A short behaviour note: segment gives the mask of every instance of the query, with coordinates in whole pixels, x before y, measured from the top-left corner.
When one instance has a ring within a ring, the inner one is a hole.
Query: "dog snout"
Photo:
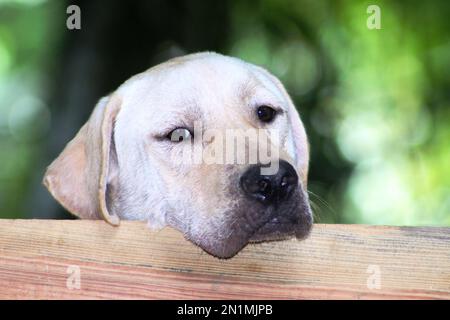
[[[270,175],[265,175],[261,174],[262,165],[254,165],[245,171],[240,180],[240,185],[246,196],[259,202],[265,205],[270,205],[282,201],[288,200],[290,197],[294,189],[297,188],[298,182],[298,176],[293,166],[286,161],[280,159],[279,168],[276,174]]]

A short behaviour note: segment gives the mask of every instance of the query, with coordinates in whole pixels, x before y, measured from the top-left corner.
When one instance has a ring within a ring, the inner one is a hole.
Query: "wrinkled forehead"
[[[217,108],[240,105],[243,107],[258,104],[276,104],[282,108],[286,103],[285,96],[264,70],[235,58],[220,56],[209,56],[189,59],[176,59],[168,61],[132,78],[123,85],[119,90],[124,97],[125,107],[132,113],[141,112],[146,109],[157,119],[163,119],[175,116],[180,113],[188,114],[194,117],[200,118],[202,114],[206,114]]]

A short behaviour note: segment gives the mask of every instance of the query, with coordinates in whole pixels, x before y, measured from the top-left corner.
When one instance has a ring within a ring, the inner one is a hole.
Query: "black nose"
[[[266,205],[269,205],[279,201],[287,200],[298,185],[298,176],[294,168],[287,162],[283,160],[279,160],[279,169],[277,173],[273,175],[262,175],[261,173],[262,165],[253,165],[243,174],[240,180],[241,187],[247,196],[260,202]]]

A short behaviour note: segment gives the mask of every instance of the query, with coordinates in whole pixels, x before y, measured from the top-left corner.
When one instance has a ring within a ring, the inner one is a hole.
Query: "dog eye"
[[[173,142],[179,142],[184,141],[190,139],[192,135],[190,131],[188,129],[184,128],[177,128],[173,130],[167,135],[167,138]]]
[[[263,106],[258,107],[257,111],[257,115],[259,119],[260,120],[267,123],[272,121],[274,118],[276,114],[276,110],[268,106],[263,105]]]

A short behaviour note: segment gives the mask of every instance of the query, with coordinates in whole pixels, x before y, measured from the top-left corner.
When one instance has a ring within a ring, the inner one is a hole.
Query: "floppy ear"
[[[106,197],[108,182],[112,173],[118,170],[116,162],[111,160],[114,151],[113,132],[115,118],[120,110],[121,102],[119,97],[114,95],[103,98],[99,101],[89,119],[73,139],[47,169],[43,182],[55,199],[64,207],[73,214],[84,219],[103,219],[113,225],[118,225],[120,221],[117,215],[109,213]]]

